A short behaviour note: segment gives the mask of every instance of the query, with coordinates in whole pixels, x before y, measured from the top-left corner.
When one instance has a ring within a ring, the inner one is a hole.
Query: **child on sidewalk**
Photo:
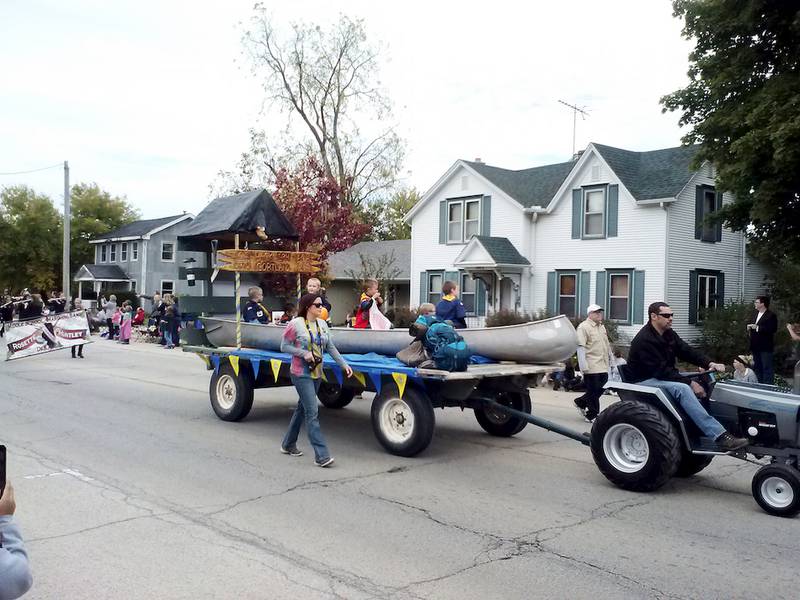
[[[131,336],[132,322],[132,306],[129,304],[123,304],[120,324],[119,343],[128,345]]]

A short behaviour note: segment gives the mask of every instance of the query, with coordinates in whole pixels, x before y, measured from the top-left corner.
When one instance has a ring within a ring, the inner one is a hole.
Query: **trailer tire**
[[[226,421],[240,421],[248,415],[252,407],[253,401],[253,383],[246,365],[242,364],[237,375],[229,362],[225,362],[213,373],[210,383],[210,397],[213,410],[220,419]]]
[[[524,419],[504,413],[489,406],[482,405],[474,409],[476,419],[482,428],[490,435],[501,437],[510,437],[522,431],[528,423]],[[523,412],[530,414],[532,407],[529,391],[523,392],[498,392],[495,399],[498,403]]]
[[[752,481],[752,494],[756,501],[763,510],[769,514],[782,517],[793,517],[800,512],[800,473],[795,469],[786,465],[776,463],[762,467],[755,474]]]
[[[330,409],[340,409],[345,407],[351,402],[355,395],[355,390],[351,388],[344,388],[336,383],[332,383],[323,381],[320,385],[317,396],[322,405]]]
[[[627,490],[646,492],[659,488],[674,475],[680,463],[682,450],[680,440],[675,426],[661,410],[644,402],[624,400],[611,405],[599,414],[593,425],[591,433],[591,449],[595,463],[606,478],[619,487]]]
[[[708,466],[710,465],[714,457],[713,455],[700,455],[692,454],[688,451],[683,454],[677,470],[674,476],[683,478],[692,476],[700,472]]]
[[[435,426],[435,416],[432,404],[425,394],[414,389],[406,389],[402,399],[394,386],[388,386],[372,400],[371,417],[374,434],[380,443],[389,453],[410,458],[422,451],[430,444]]]

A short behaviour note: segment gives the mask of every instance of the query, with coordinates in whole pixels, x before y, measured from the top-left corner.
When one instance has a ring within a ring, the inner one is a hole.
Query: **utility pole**
[[[62,290],[69,302],[71,296],[70,287],[70,242],[71,222],[70,199],[69,168],[68,161],[64,161],[64,210],[63,233],[62,279]]]
[[[559,99],[558,102],[573,110],[573,125],[572,148],[572,156],[575,157],[576,145],[576,118],[578,113],[581,113],[582,119],[583,119],[590,114],[585,110],[585,107],[581,108],[575,105],[570,104]]]

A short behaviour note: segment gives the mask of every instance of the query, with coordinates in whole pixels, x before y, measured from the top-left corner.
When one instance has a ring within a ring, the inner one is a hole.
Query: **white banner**
[[[85,311],[81,310],[50,315],[28,320],[6,323],[5,339],[7,350],[6,360],[10,360],[62,349],[87,343],[91,343],[88,319]]]

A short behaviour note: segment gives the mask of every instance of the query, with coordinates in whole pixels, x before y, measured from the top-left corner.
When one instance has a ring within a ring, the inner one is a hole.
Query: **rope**
[[[20,171],[10,172],[0,172],[0,176],[15,175],[25,174],[37,172],[55,168],[58,167],[63,167],[63,162],[53,165],[36,169]]]

